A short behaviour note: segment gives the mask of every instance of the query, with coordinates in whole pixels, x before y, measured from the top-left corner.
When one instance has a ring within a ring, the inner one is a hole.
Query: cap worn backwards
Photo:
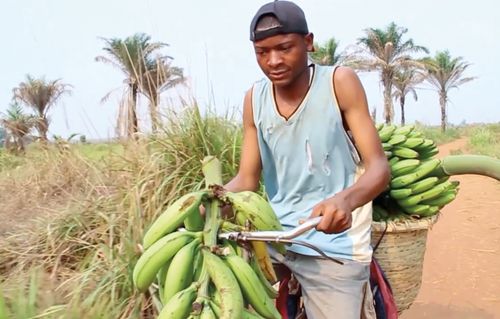
[[[298,6],[292,2],[288,1],[273,1],[262,6],[257,12],[252,20],[250,28],[250,41],[258,41],[274,35],[292,33],[307,34],[309,33],[307,24],[303,10]],[[279,22],[268,28],[261,30],[256,28],[261,18],[262,18],[267,16],[272,16]]]

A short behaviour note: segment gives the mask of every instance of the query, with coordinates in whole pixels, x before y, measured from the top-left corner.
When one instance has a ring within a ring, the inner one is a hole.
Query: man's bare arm
[[[354,71],[345,67],[339,67],[336,71],[334,79],[334,87],[343,118],[353,135],[356,147],[360,154],[365,170],[362,176],[350,187],[319,203],[314,207],[311,217],[324,216],[316,229],[327,233],[336,233],[343,232],[352,226],[352,211],[372,200],[385,189],[390,179],[390,169],[381,145],[380,139],[369,114],[365,92],[359,79]]]
[[[356,183],[342,192],[344,199],[348,202],[350,207],[356,208],[361,206],[372,200],[385,189],[390,179],[390,169],[377,132],[369,113],[365,92],[359,79],[355,72],[349,68],[341,67],[336,70],[336,74],[334,83],[340,108],[341,109],[345,120],[353,136],[357,150],[359,151],[365,170],[364,174],[360,177]]]
[[[236,192],[246,190],[256,191],[258,189],[261,171],[261,162],[257,136],[257,130],[253,119],[252,100],[252,91],[250,90],[245,94],[243,109],[243,139],[242,150],[238,174],[228,183],[224,186],[228,191]]]

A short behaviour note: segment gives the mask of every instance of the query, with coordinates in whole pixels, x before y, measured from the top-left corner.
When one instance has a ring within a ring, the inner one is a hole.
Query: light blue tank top
[[[321,201],[332,196],[353,184],[359,174],[359,157],[344,129],[332,82],[334,67],[319,66],[315,65],[309,90],[302,102],[288,120],[278,113],[275,101],[271,81],[264,79],[254,84],[252,95],[253,116],[257,131],[265,189],[273,208],[285,229],[297,227],[299,220],[309,218],[313,207]],[[340,234],[331,235],[313,230],[297,238],[315,245],[330,256],[369,262],[371,258],[370,236],[371,216],[371,202],[353,212],[353,224],[350,229]],[[318,255],[312,249],[293,244],[289,249],[295,252],[307,255]]]

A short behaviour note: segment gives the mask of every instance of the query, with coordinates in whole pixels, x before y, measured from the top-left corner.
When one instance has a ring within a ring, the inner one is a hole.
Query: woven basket
[[[422,278],[422,272],[424,256],[428,231],[437,220],[439,215],[436,215],[431,217],[418,220],[401,222],[372,222],[372,244],[375,248],[387,225],[387,230],[374,254],[386,275],[391,285],[399,313],[409,308],[415,299],[420,289]]]

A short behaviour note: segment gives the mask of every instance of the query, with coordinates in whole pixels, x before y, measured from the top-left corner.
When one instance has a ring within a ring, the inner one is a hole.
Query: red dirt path
[[[485,319],[500,318],[500,183],[490,178],[470,175],[465,175],[452,178],[461,182],[459,194],[455,200],[443,209],[441,217],[429,233],[424,263],[422,286],[417,298],[412,306],[402,314],[401,319],[447,318],[460,319]],[[440,156],[444,156],[457,149],[465,149],[466,139],[460,139],[440,147]]]

